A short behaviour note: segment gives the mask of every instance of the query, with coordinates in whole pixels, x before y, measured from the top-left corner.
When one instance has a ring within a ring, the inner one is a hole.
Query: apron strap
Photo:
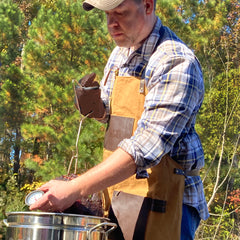
[[[198,169],[188,170],[184,170],[176,168],[175,167],[174,172],[175,174],[184,175],[185,177],[190,176],[200,176],[200,170]]]
[[[166,212],[166,201],[163,200],[153,199],[146,197],[145,197],[143,202],[141,210],[139,214],[138,220],[137,220],[135,229],[133,237],[133,240],[143,240],[145,239],[145,235],[148,217],[150,211],[152,211],[162,213]]]

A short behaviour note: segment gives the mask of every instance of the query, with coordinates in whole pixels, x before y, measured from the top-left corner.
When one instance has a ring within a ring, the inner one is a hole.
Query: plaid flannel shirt
[[[116,47],[111,54],[104,71],[104,76],[101,82],[102,98],[106,106],[107,111],[109,111],[109,98],[113,88],[116,71],[117,70],[119,76],[135,76],[143,79],[148,92],[145,98],[144,110],[134,135],[129,139],[124,139],[119,145],[122,149],[130,154],[135,160],[137,167],[137,177],[148,177],[146,169],[158,164],[163,156],[167,153],[186,170],[201,169],[204,165],[204,154],[200,140],[194,128],[195,124],[196,116],[202,103],[204,95],[204,84],[202,75],[201,66],[191,50],[167,27],[162,25],[161,21],[159,17],[153,30],[140,48],[135,51],[128,48]],[[203,185],[200,176],[188,176],[185,180],[185,187],[183,203],[195,207],[198,211],[202,219],[207,219],[209,215],[203,189]]]

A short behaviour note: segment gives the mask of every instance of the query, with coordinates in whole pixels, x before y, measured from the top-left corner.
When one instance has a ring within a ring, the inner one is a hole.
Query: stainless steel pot
[[[118,226],[114,223],[112,223],[106,218],[91,216],[70,214],[58,213],[36,212],[8,212],[7,215],[7,219],[4,219],[4,223],[7,227],[6,240],[108,240],[108,234]]]

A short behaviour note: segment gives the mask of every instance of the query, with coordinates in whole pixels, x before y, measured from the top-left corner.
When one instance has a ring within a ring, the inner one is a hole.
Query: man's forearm
[[[118,148],[113,154],[104,161],[77,178],[72,180],[72,184],[79,189],[79,196],[86,196],[95,192],[100,191],[110,186],[122,181],[135,174],[136,170],[136,165],[133,158],[127,153],[120,148]]]

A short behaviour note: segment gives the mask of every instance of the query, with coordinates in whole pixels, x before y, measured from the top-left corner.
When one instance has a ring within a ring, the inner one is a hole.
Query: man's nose
[[[117,26],[118,24],[116,17],[111,14],[108,14],[107,17],[107,22],[108,26],[113,27],[113,26]]]

